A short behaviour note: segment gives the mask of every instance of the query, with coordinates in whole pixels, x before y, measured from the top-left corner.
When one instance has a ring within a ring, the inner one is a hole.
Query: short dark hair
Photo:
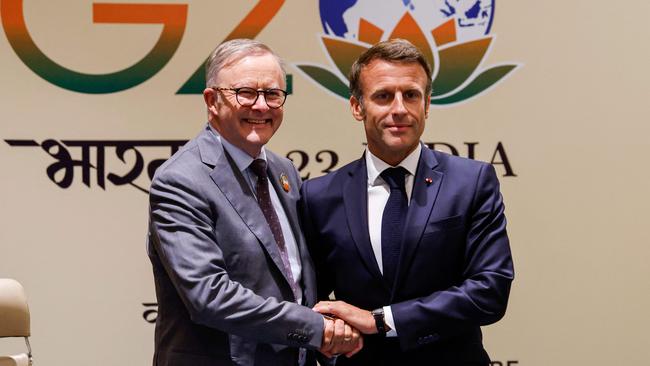
[[[401,39],[391,39],[391,40],[380,42],[368,49],[355,61],[351,67],[349,75],[349,86],[351,95],[361,102],[362,88],[360,81],[360,76],[362,69],[376,59],[390,62],[407,63],[417,63],[421,65],[425,72],[428,80],[425,90],[425,96],[430,95],[432,86],[431,81],[432,72],[431,67],[420,50],[407,40]]]

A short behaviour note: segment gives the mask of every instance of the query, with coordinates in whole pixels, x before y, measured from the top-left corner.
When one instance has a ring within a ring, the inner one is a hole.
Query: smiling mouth
[[[244,119],[245,122],[252,124],[256,124],[260,125],[262,124],[271,123],[271,119]]]

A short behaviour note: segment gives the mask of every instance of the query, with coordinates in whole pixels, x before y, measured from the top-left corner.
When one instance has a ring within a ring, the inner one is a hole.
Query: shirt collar
[[[262,146],[260,153],[256,158],[251,157],[250,155],[238,147],[229,142],[227,139],[221,137],[220,135],[212,125],[210,125],[210,130],[217,138],[221,143],[226,151],[231,157],[240,171],[243,172],[250,166],[254,159],[262,159],[266,161],[266,155],[264,146]]]
[[[393,167],[371,153],[369,149],[366,147],[365,155],[368,178],[368,184],[372,186],[383,183],[383,178],[381,182],[377,182],[377,179],[384,170],[388,168]],[[410,175],[415,175],[422,147],[419,143],[415,150],[411,153],[397,165],[406,169]]]

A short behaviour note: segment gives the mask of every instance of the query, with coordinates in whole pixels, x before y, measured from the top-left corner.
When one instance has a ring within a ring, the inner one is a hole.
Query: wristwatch
[[[371,313],[375,321],[375,324],[379,335],[381,336],[385,336],[385,335],[390,329],[385,322],[385,319],[384,312],[383,308],[379,308],[372,310]]]

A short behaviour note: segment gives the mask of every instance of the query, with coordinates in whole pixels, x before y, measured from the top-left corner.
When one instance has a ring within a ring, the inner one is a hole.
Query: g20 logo
[[[188,4],[144,4],[92,3],[93,23],[144,24],[162,24],[163,28],[157,42],[146,56],[131,66],[118,71],[102,74],[88,74],[75,71],[57,63],[40,50],[30,35],[23,15],[23,0],[0,0],[0,15],[5,33],[12,48],[25,65],[38,75],[47,81],[62,88],[82,93],[97,94],[118,92],[139,85],[159,72],[169,61],[179,46],[186,27]],[[284,4],[284,0],[259,0],[255,6],[226,37],[224,41],[236,38],[254,38],[270,21]],[[181,94],[200,94],[203,90],[205,83],[202,63],[176,93]]]
[[[324,49],[334,67],[299,62],[295,66],[308,78],[338,97],[349,99],[347,72],[356,57],[375,43],[389,38],[406,38],[420,48],[433,67],[431,104],[440,106],[457,104],[484,93],[514,71],[521,64],[505,63],[484,67],[484,60],[492,45],[494,36],[490,33],[496,0],[340,0],[319,0],[320,17],[325,34],[320,37]],[[163,28],[157,42],[148,54],[130,67],[106,74],[88,74],[75,71],[57,63],[40,50],[30,35],[23,15],[23,0],[0,0],[0,14],[4,30],[12,48],[25,65],[45,80],[64,89],[83,93],[98,94],[118,92],[139,85],[156,74],[168,63],[180,44],[187,22],[188,4],[148,4],[92,3],[93,23],[142,24],[162,24]],[[285,0],[259,0],[253,8],[226,37],[224,41],[236,38],[255,38],[283,6]],[[177,94],[200,94],[205,86],[203,62],[177,91]]]

